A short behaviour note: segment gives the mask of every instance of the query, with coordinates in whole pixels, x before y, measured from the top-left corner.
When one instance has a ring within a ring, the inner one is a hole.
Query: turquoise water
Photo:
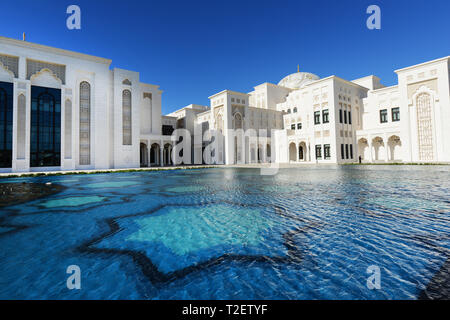
[[[225,168],[4,179],[0,183],[51,182],[67,186],[63,192],[23,204],[0,208],[0,299],[416,299],[450,256],[450,166],[340,166],[282,169],[276,176],[261,176],[258,169]],[[68,290],[66,268],[70,265],[78,265],[81,270],[81,290]],[[381,289],[372,291],[367,286],[367,267],[377,265],[381,271]]]

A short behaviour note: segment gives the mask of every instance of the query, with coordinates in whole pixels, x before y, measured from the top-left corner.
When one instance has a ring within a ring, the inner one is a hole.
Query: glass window
[[[343,123],[343,118],[342,109],[340,109],[339,112],[339,122],[342,123]]]
[[[350,149],[350,159],[353,159],[353,145],[351,144],[349,145]]]
[[[294,107],[293,112],[296,113],[297,113],[297,107]]]
[[[352,124],[351,111],[348,111],[348,124]]]
[[[384,110],[380,110],[380,123],[387,123],[388,121],[387,113],[387,109],[382,109]]]
[[[0,168],[12,168],[12,138],[13,116],[13,83],[0,82]]]
[[[30,167],[41,167],[60,166],[60,153],[61,145],[60,141],[61,135],[61,90],[35,86],[31,86],[31,118],[30,157]]]
[[[392,114],[392,120],[393,122],[400,121],[400,110],[397,106],[396,108],[392,108],[391,110]]]
[[[321,145],[316,145],[315,148],[316,155],[316,159],[320,159],[322,158],[321,149]]]
[[[291,124],[291,129],[294,130],[295,130],[295,124]]]
[[[291,113],[291,109],[288,109],[287,112],[289,115]]]
[[[349,159],[349,152],[348,143],[347,145],[346,143],[345,148],[346,159]]]
[[[345,159],[344,146],[344,144],[341,144],[341,159]]]
[[[316,111],[315,113],[314,111],[314,124],[320,124],[320,111]]]
[[[300,130],[302,129],[302,123],[297,123],[297,129]]]
[[[343,111],[344,119],[344,124],[347,124],[347,114],[346,110]]]
[[[331,158],[330,145],[331,144],[325,144],[324,147],[324,157],[325,159],[329,159]]]
[[[329,123],[329,110],[327,109],[323,110],[322,113],[323,123]]]

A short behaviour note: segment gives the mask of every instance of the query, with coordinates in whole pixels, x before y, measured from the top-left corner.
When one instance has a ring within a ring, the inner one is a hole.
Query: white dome
[[[302,88],[307,84],[320,79],[317,75],[311,73],[303,72],[298,72],[289,75],[283,78],[278,84],[279,86],[283,86],[292,89],[298,89]]]

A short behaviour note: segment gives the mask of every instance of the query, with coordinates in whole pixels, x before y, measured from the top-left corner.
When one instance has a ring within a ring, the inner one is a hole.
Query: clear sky
[[[113,59],[112,66],[140,72],[141,81],[159,85],[163,91],[163,114],[192,103],[210,105],[207,97],[224,89],[248,92],[256,85],[266,82],[277,83],[285,76],[296,71],[299,63],[301,71],[314,73],[321,77],[336,75],[349,80],[372,74],[379,76],[385,85],[394,85],[397,80],[395,69],[450,55],[450,0],[392,0],[384,1],[362,0],[268,1],[264,0],[154,1],[133,0],[121,1],[80,0],[68,1],[47,1],[41,0],[25,1],[3,0],[0,11],[0,35],[20,39],[24,31],[28,41]],[[66,25],[66,7],[75,3],[81,7],[81,30],[67,30]],[[366,9],[371,3],[381,7],[381,30],[368,30]]]

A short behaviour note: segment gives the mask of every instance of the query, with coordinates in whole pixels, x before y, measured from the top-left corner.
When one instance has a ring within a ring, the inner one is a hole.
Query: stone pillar
[[[384,134],[384,139],[383,137],[384,142],[385,152],[385,162],[389,162],[388,144],[387,135],[388,134]]]
[[[160,165],[161,167],[164,166],[164,148],[163,144],[161,144],[160,149]]]
[[[151,165],[151,142],[152,141],[148,140],[148,144],[147,149],[148,147],[147,154],[148,159],[147,164],[149,168]]]
[[[369,134],[367,141],[368,141],[369,155],[369,161],[372,162],[373,162],[373,158],[372,145],[372,139],[370,135]]]
[[[296,146],[296,162],[299,162],[300,161],[299,156],[299,147],[300,147],[299,143],[296,142],[295,144]]]

